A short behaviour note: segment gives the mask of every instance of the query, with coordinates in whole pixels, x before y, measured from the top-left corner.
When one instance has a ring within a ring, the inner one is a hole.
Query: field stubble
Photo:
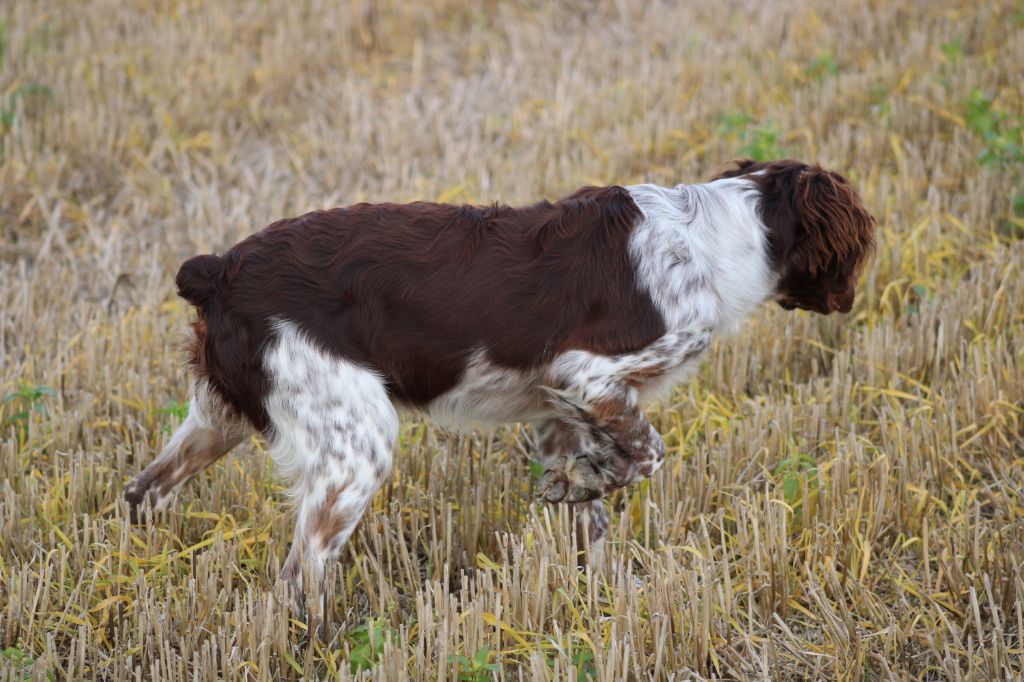
[[[1022,675],[1024,526],[1023,219],[1021,142],[1024,8],[1019,2],[961,3],[820,1],[700,3],[569,2],[562,5],[448,2],[82,2],[13,0],[0,6],[0,390],[4,396],[0,444],[0,667],[7,679],[274,679],[300,676],[400,680],[571,679],[1003,679]],[[455,437],[417,421],[404,424],[395,473],[355,535],[332,583],[336,622],[326,643],[311,642],[273,588],[291,534],[287,499],[259,441],[246,444],[198,478],[156,522],[131,528],[121,496],[126,480],[153,458],[179,418],[186,388],[177,341],[190,313],[173,295],[172,275],[183,257],[225,246],[279,217],[358,200],[528,201],[565,194],[583,184],[697,181],[742,153],[812,159],[849,175],[880,222],[880,248],[862,283],[854,314],[824,319],[767,308],[735,338],[718,344],[697,379],[650,412],[668,444],[670,461],[654,479],[617,495],[603,573],[576,573],[565,515],[534,502],[528,427]]]

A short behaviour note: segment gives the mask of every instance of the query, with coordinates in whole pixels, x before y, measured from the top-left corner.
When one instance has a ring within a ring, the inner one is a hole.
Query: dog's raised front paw
[[[540,497],[551,503],[576,503],[590,501],[604,496],[613,487],[608,472],[595,467],[592,461],[586,456],[578,456],[566,462],[564,469],[547,469],[540,479]]]

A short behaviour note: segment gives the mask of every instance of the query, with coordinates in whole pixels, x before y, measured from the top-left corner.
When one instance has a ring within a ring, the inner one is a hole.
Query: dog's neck
[[[771,266],[767,230],[759,215],[758,206],[759,195],[752,182],[741,179],[727,179],[699,185],[680,185],[670,188],[647,184],[627,187],[644,216],[642,223],[635,229],[630,246],[641,284],[646,286],[671,330],[697,326],[732,332],[761,303],[773,296],[778,277]]]

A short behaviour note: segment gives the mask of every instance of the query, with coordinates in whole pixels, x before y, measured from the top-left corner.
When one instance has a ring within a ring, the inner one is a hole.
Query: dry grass
[[[544,3],[247,1],[190,2],[7,0],[0,5],[3,62],[0,71],[0,395],[12,395],[0,419],[0,667],[8,679],[205,679],[350,678],[354,669],[381,680],[585,679],[1009,679],[1022,675],[1024,516],[1024,224],[1011,203],[1024,192],[1019,146],[1024,74],[1024,4],[825,0],[676,3],[578,0],[553,8]],[[129,527],[120,491],[165,441],[186,386],[175,340],[189,313],[173,295],[172,274],[184,256],[224,246],[281,216],[364,199],[522,202],[561,195],[584,183],[677,182],[704,178],[743,148],[816,160],[850,175],[881,224],[881,243],[853,315],[826,319],[766,308],[738,338],[718,345],[697,380],[652,412],[673,457],[655,479],[615,497],[608,565],[600,576],[575,572],[564,518],[533,501],[526,428],[456,438],[421,423],[406,424],[394,479],[378,497],[339,567],[333,603],[339,625],[326,643],[312,642],[272,589],[290,537],[289,509],[261,442],[242,447],[187,488],[175,509],[151,525]]]

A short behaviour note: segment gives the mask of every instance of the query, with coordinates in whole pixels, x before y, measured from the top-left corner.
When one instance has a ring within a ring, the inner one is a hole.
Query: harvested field
[[[0,5],[0,676],[5,680],[335,679],[352,680],[1021,679],[1024,650],[1024,6],[1020,1],[956,2],[830,0],[695,2],[299,1],[4,0]],[[669,447],[670,461],[653,479],[615,495],[604,570],[577,573],[566,515],[536,502],[529,426],[456,436],[419,421],[404,422],[396,469],[349,545],[331,585],[335,623],[319,642],[288,609],[275,582],[291,536],[290,503],[259,439],[241,446],[187,486],[172,510],[141,526],[128,525],[123,485],[155,456],[183,414],[187,386],[179,343],[191,313],[174,294],[173,276],[184,257],[224,248],[279,217],[364,200],[524,203],[564,195],[584,184],[698,182],[738,156],[815,160],[850,177],[879,223],[880,246],[862,281],[854,313],[825,318],[766,306],[736,338],[718,341],[696,380],[650,411]]]

